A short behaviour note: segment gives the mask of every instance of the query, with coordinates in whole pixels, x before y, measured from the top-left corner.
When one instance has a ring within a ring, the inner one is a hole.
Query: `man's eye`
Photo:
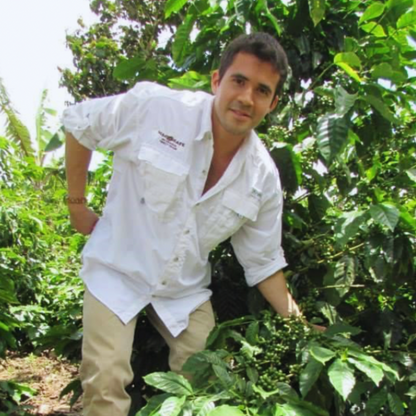
[[[262,95],[268,96],[269,94],[269,90],[266,88],[260,88],[259,90]]]
[[[235,78],[235,80],[234,80],[237,85],[242,85],[244,84],[244,80],[240,78]]]

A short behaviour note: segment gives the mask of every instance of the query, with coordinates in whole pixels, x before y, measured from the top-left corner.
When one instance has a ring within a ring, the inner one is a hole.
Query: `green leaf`
[[[246,367],[246,372],[249,379],[253,384],[257,383],[259,376],[257,369],[256,369],[253,367],[248,367],[247,369]]]
[[[64,144],[65,138],[64,128],[62,125],[61,128],[55,133],[47,144],[44,149],[44,152],[50,152],[55,150],[59,148]]]
[[[336,308],[332,305],[327,302],[326,302],[318,301],[320,302],[316,302],[316,307],[320,313],[322,313],[324,317],[328,320],[330,324],[334,324],[337,320],[338,318],[338,314]],[[326,334],[328,330],[324,332]]]
[[[36,395],[37,391],[27,386],[10,381],[0,381],[0,392],[6,391],[12,398],[15,402],[19,404],[22,400],[23,396],[32,397]],[[7,400],[6,403],[7,405]]]
[[[219,366],[214,364],[213,369],[215,374],[223,385],[228,389],[232,388],[232,387],[235,383],[234,379],[230,374],[223,366]]]
[[[181,411],[186,398],[187,397],[183,396],[179,398],[177,397],[171,397],[165,400],[162,405],[159,411],[158,412],[158,416],[178,416],[178,415]]]
[[[400,216],[400,212],[394,205],[386,203],[379,204],[370,206],[370,213],[374,221],[379,224],[387,227],[393,232],[398,222]]]
[[[345,63],[341,62],[337,64],[337,65],[347,73],[350,77],[360,83],[362,82],[362,80],[358,73],[352,67]]]
[[[381,25],[374,22],[369,22],[369,23],[362,25],[361,28],[366,32],[375,36],[376,37],[380,38],[385,37],[387,36],[382,26]]]
[[[406,171],[407,176],[414,182],[416,182],[416,169],[410,169]]]
[[[247,329],[245,335],[246,340],[252,345],[253,345],[257,344],[258,340],[259,326],[259,322],[257,321],[253,322],[247,327]]]
[[[416,398],[416,385],[412,385],[414,386],[410,387],[409,391],[404,395],[411,397],[412,399]]]
[[[145,67],[146,61],[142,55],[139,55],[135,57],[121,62],[114,68],[113,73],[114,78],[120,81],[136,78],[141,70]]]
[[[172,56],[176,65],[181,67],[186,57],[187,47],[190,42],[190,35],[194,26],[196,19],[196,15],[188,14],[185,19],[185,20],[178,28],[175,34],[174,41],[172,45]]]
[[[344,323],[336,323],[327,328],[326,332],[325,330],[325,335],[329,337],[332,337],[339,334],[345,334],[345,333],[349,334],[356,335],[362,332],[362,330],[360,329]]]
[[[198,416],[207,416],[211,410],[212,411],[215,407],[215,404],[214,399],[213,401],[211,397],[207,398],[202,398],[198,399],[193,402],[193,410],[195,415]]]
[[[376,1],[376,2],[371,3],[370,5],[365,11],[359,20],[359,24],[366,21],[374,19],[382,15],[385,9],[385,4]]]
[[[360,360],[349,357],[348,362],[352,363],[354,366],[365,374],[378,386],[380,382],[383,378],[384,374],[381,368],[369,362],[364,360]]]
[[[187,396],[193,393],[192,387],[188,381],[181,375],[171,372],[164,373],[162,372],[155,372],[157,373],[152,373],[144,377],[144,379],[147,384],[166,392],[174,394],[183,396]]]
[[[362,352],[351,349],[351,350],[348,351],[348,354],[357,358],[362,361],[365,361],[373,364],[376,366],[380,367],[386,373],[387,373],[391,374],[394,378],[398,380],[400,378],[398,372],[388,365],[380,361],[379,361],[372,356],[369,355]]]
[[[257,4],[259,9],[257,10],[262,10],[266,15],[266,16],[270,21],[274,28],[276,32],[277,36],[281,36],[282,30],[277,19],[276,18],[270,11],[268,7],[267,0],[259,0]],[[248,4],[251,2],[245,2]]]
[[[336,353],[335,353],[331,350],[317,345],[313,345],[309,350],[310,354],[319,362],[323,364],[335,357],[336,357]]]
[[[210,87],[210,80],[209,76],[198,73],[194,71],[189,71],[182,76],[177,78],[173,78],[169,79],[168,85],[170,88],[179,89],[202,90],[208,91]]]
[[[295,193],[302,181],[302,172],[300,155],[295,153],[292,146],[289,144],[281,142],[275,142],[270,151],[272,157],[277,167],[278,167],[283,188],[290,193]]]
[[[166,394],[163,394],[152,396],[145,406],[142,408],[140,410],[135,416],[148,416],[155,415],[156,410],[158,410],[161,406],[164,401],[170,397],[170,395],[165,393]]]
[[[254,385],[252,386],[253,390],[254,391],[259,394],[262,399],[266,400],[270,397],[278,394],[287,398],[294,399],[298,399],[298,396],[295,390],[291,388],[288,384],[279,382],[275,384],[277,388],[275,390],[266,392],[262,387]]]
[[[0,114],[4,113],[6,117],[6,136],[12,140],[18,145],[25,155],[30,156],[35,156],[35,151],[32,145],[30,135],[28,128],[24,125],[18,116],[18,113],[14,109],[11,103],[6,89],[1,78],[0,79]]]
[[[281,392],[280,391],[279,389],[274,389],[276,390],[266,392],[263,388],[254,384],[252,387],[254,392],[258,393],[263,400],[267,400],[269,397],[277,394]]]
[[[305,397],[318,379],[324,366],[321,362],[317,361],[313,358],[310,358],[305,368],[301,371],[299,380],[300,390],[302,397]]]
[[[415,26],[416,18],[416,11],[411,11],[404,14],[398,19],[397,24],[397,28],[400,29],[406,28],[410,26],[413,27]]]
[[[396,393],[389,392],[387,396],[388,402],[390,409],[394,414],[399,416],[404,415],[404,409],[402,401]]]
[[[348,136],[348,120],[344,117],[340,117],[335,114],[327,114],[318,119],[317,134],[318,148],[328,165],[331,165],[334,160],[341,152],[347,144]]]
[[[343,256],[335,265],[334,277],[335,281],[335,285],[344,287],[335,288],[341,298],[349,291],[351,285],[354,283],[356,274],[355,271],[355,263],[354,258],[347,256]]]
[[[362,81],[359,75],[354,68],[361,69],[361,62],[359,57],[353,52],[346,52],[342,53],[338,53],[334,58],[334,63],[345,71],[347,74],[358,82]]]
[[[262,352],[262,350],[260,347],[253,345],[250,344],[246,341],[242,341],[242,346],[240,350],[241,354],[245,357],[248,358],[252,358]]]
[[[208,348],[212,346],[217,340],[223,331],[222,327],[220,325],[216,325],[210,333],[207,339],[206,344],[206,348]]]
[[[165,6],[165,18],[169,18],[172,13],[176,13],[182,9],[188,1],[189,0],[167,0]]]
[[[288,398],[295,399],[299,398],[297,393],[289,384],[281,382],[278,382],[274,385],[276,386],[278,390],[280,395],[285,396]]]
[[[311,194],[313,195],[308,196],[308,206],[311,216],[315,221],[315,219],[319,221],[320,220],[324,217],[327,211],[331,206],[330,202],[325,195],[321,195],[319,196],[315,194]]]
[[[406,208],[401,206],[400,209],[400,219],[401,219],[403,223],[407,224],[412,230],[416,231],[416,221],[413,215],[412,215],[405,209]]]
[[[302,404],[307,402],[302,402],[298,404],[291,403],[279,404],[275,405],[277,406],[276,411],[273,415],[276,416],[315,416],[319,415],[315,412],[316,408],[315,406],[314,410],[310,410],[302,406]],[[319,413],[322,414],[327,415],[326,411],[325,413]]]
[[[215,409],[210,412],[209,412],[207,416],[245,416],[245,414],[237,407],[226,405],[222,405],[215,408]]]
[[[388,63],[384,62],[379,64],[372,68],[372,76],[375,78],[385,78],[390,79],[393,69],[391,65]]]
[[[314,26],[317,26],[322,19],[324,18],[325,14],[325,0],[308,0],[309,6],[309,10],[311,18],[314,24]]]
[[[368,416],[373,416],[378,415],[380,410],[384,406],[387,401],[387,394],[385,390],[380,390],[371,396],[368,401],[366,405],[366,414],[368,414]]]
[[[331,383],[344,400],[346,400],[353,389],[356,381],[354,376],[354,372],[348,364],[344,362],[337,358],[328,370],[328,375]]]
[[[343,63],[347,64],[351,67],[357,68],[361,68],[361,61],[359,57],[353,52],[347,52],[343,53],[338,53],[334,58],[334,63],[338,65],[341,63]]]
[[[192,372],[197,371],[202,367],[206,367],[208,368],[213,365],[221,366],[226,369],[228,365],[222,359],[229,354],[225,351],[222,350],[218,351],[202,351],[195,354],[190,357],[185,363],[183,367],[183,371],[194,373]]]
[[[351,94],[347,93],[347,91],[340,86],[338,86],[335,90],[335,101],[336,111],[337,115],[341,116],[341,117],[348,113],[350,110],[354,105],[357,99],[357,94]]]
[[[385,118],[389,121],[393,123],[398,123],[398,122],[395,117],[385,103],[375,96],[371,94],[368,94],[364,96],[364,100],[366,101],[372,106]]]

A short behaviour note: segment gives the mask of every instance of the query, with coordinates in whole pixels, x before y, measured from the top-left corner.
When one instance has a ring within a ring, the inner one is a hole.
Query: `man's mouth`
[[[238,118],[244,119],[251,118],[251,114],[244,111],[237,109],[231,108],[230,110],[232,111],[234,115]]]

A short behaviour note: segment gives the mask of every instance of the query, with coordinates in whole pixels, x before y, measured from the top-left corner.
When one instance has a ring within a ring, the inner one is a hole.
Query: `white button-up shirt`
[[[266,149],[254,132],[245,140],[218,183],[203,195],[203,191],[213,155],[213,144],[211,118],[213,96],[202,92],[176,91],[153,83],[142,82],[125,94],[87,101],[69,108],[64,112],[63,121],[65,127],[81,144],[92,150],[97,147],[114,150],[113,174],[104,211],[83,251],[83,264],[81,276],[91,293],[115,313],[125,324],[150,303],[174,337],[187,327],[189,314],[210,297],[211,272],[208,257],[211,250],[229,237],[237,257],[244,269],[247,285],[254,286],[286,265],[281,245],[282,193],[277,169]]]

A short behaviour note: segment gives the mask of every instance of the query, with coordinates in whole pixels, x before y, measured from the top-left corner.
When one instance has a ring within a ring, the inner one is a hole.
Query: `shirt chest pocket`
[[[207,222],[208,226],[206,232],[206,243],[209,250],[212,250],[217,245],[231,236],[241,228],[247,220],[256,221],[260,209],[259,202],[253,198],[238,194],[238,193],[232,190],[227,190],[224,193],[220,202]]]
[[[138,153],[139,165],[139,172],[143,182],[144,202],[148,208],[156,214],[163,221],[168,221],[173,219],[175,215],[175,208],[184,190],[185,182],[189,169],[186,165],[153,148],[143,145]]]

